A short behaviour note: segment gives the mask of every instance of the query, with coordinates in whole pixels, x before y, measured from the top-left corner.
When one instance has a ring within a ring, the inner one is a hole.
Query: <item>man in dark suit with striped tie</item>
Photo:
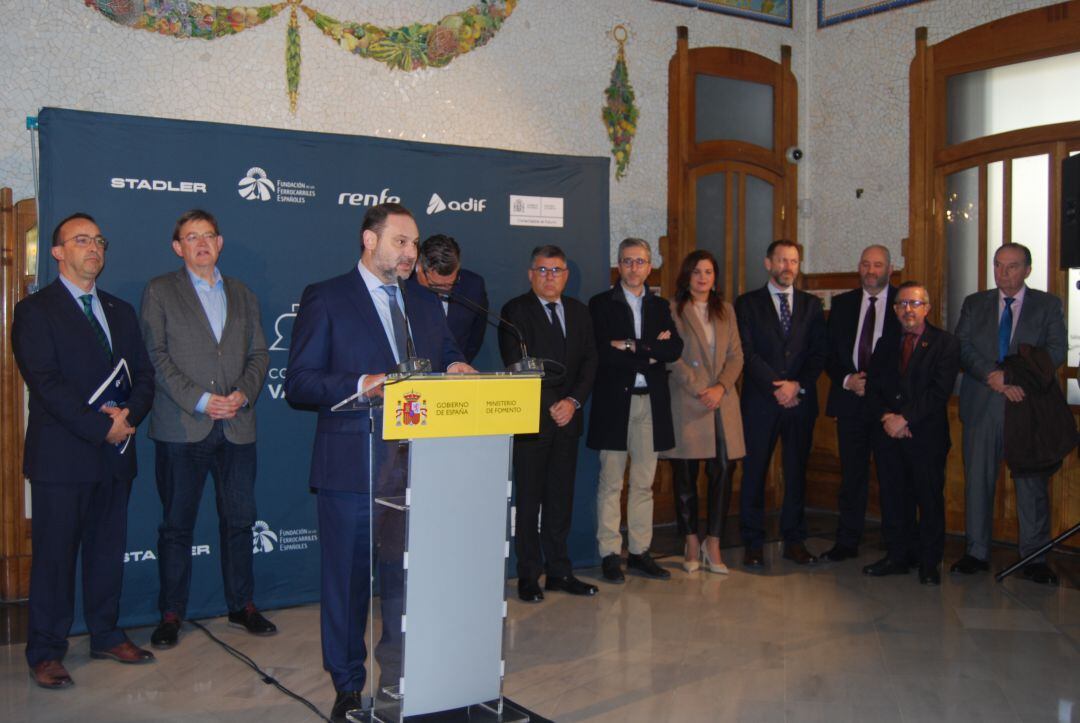
[[[532,290],[505,303],[501,315],[519,330],[530,353],[545,360],[545,376],[542,382],[539,433],[514,437],[513,467],[516,496],[515,552],[517,556],[518,596],[524,602],[538,602],[545,598],[537,579],[545,572],[545,588],[584,596],[596,595],[597,588],[574,577],[567,545],[571,525],[578,443],[583,430],[583,406],[591,391],[598,361],[589,309],[581,301],[563,295],[570,274],[565,254],[559,247],[550,245],[534,248],[528,273]],[[519,360],[522,353],[518,337],[505,326],[500,328],[500,346],[503,362],[508,365]]]
[[[768,247],[764,263],[771,280],[763,287],[737,297],[735,308],[744,355],[744,382],[741,405],[746,445],[740,501],[740,525],[745,548],[744,567],[763,568],[765,475],[778,438],[782,441],[782,464],[785,489],[780,524],[783,537],[783,557],[801,566],[817,560],[805,547],[805,473],[818,407],[815,383],[824,366],[827,354],[825,320],[819,298],[794,288],[801,259],[800,246],[789,240],[776,240]]]
[[[51,254],[58,264],[58,279],[16,305],[11,332],[15,359],[29,390],[29,415],[25,441],[23,471],[31,484],[33,528],[29,612],[26,652],[32,678],[39,686],[53,690],[74,684],[62,663],[74,614],[76,562],[81,553],[84,615],[90,635],[90,657],[128,663],[152,662],[153,654],[134,645],[117,625],[126,540],[128,496],[137,470],[134,443],[119,451],[151,408],[154,392],[153,372],[132,306],[96,287],[96,279],[103,269],[108,242],[91,216],[78,212],[59,223],[53,232]],[[125,404],[109,407],[90,403],[122,359],[130,370],[131,388]]]

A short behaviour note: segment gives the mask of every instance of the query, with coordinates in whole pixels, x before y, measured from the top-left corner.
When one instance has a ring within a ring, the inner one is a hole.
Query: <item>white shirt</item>
[[[560,296],[560,298],[554,301],[556,305],[555,312],[558,316],[563,335],[565,338],[566,334],[565,311]],[[534,294],[534,295],[542,306],[550,324],[551,320],[551,311],[546,304],[551,303],[545,300]]]
[[[643,334],[642,327],[643,324],[642,317],[643,302],[645,294],[644,287],[639,295],[635,295],[631,292],[620,282],[620,286],[628,304],[632,312],[634,328],[634,339],[641,339]],[[647,387],[647,383],[643,374],[636,373],[634,387],[642,389]]]

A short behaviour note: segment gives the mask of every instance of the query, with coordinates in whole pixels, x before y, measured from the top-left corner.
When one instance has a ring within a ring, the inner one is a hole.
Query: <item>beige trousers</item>
[[[600,555],[620,554],[622,545],[620,500],[624,474],[628,456],[630,461],[628,483],[627,520],[630,554],[640,554],[648,550],[651,543],[653,526],[653,482],[658,456],[653,447],[653,429],[649,395],[631,395],[626,451],[601,450],[597,505],[597,536]]]

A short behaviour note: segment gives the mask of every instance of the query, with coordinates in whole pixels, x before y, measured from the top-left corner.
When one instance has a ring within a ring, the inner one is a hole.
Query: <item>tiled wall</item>
[[[522,0],[499,34],[487,46],[459,58],[445,68],[406,74],[345,53],[301,14],[302,71],[298,112],[289,114],[284,65],[287,13],[236,36],[209,41],[172,39],[115,25],[77,0],[28,3],[0,0],[4,23],[0,30],[0,57],[5,76],[0,85],[0,184],[14,187],[16,199],[33,195],[30,141],[23,119],[45,106],[366,135],[552,153],[606,156],[609,143],[599,115],[616,50],[609,31],[617,21],[629,26],[628,62],[642,115],[628,177],[611,185],[611,247],[628,234],[655,241],[666,229],[667,63],[675,49],[675,26],[689,25],[691,46],[738,46],[778,61],[782,43],[793,46],[793,68],[800,84],[800,134],[807,156],[800,170],[800,198],[809,199],[809,215],[800,218],[800,237],[807,245],[809,271],[848,270],[863,244],[884,241],[897,252],[907,224],[907,71],[914,49],[914,27],[928,24],[932,43],[987,20],[1048,2],[992,0],[936,0],[817,31],[814,2],[797,0],[794,29],[643,0]],[[306,0],[311,7],[337,18],[387,25],[434,20],[467,7],[470,0]],[[865,190],[861,200],[854,199],[857,186]]]

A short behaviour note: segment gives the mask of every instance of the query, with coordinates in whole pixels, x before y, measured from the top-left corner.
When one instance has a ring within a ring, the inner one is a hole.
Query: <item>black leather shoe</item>
[[[782,557],[799,565],[806,565],[817,563],[817,558],[808,551],[803,543],[799,542],[785,545],[783,550]]]
[[[331,720],[337,723],[342,723],[348,720],[346,716],[348,712],[356,710],[362,710],[363,706],[363,698],[362,691],[358,690],[352,691],[338,691],[331,713]]]
[[[157,649],[166,649],[174,647],[178,642],[178,637],[181,625],[181,619],[174,613],[166,613],[162,620],[153,632],[150,638],[151,646]]]
[[[1039,562],[1027,564],[1022,570],[1024,578],[1043,585],[1057,586],[1059,582],[1058,578],[1047,564]]]
[[[657,579],[669,579],[671,575],[669,571],[659,566],[652,558],[648,550],[644,550],[640,555],[632,554],[628,554],[627,565],[628,570],[634,570],[646,577]]]
[[[937,566],[931,567],[920,566],[919,571],[919,582],[923,585],[940,585],[941,581],[940,575]]]
[[[845,546],[838,543],[823,554],[820,558],[834,562],[840,562],[849,559],[853,559],[858,557],[858,548]]]
[[[862,571],[865,575],[877,577],[892,575],[900,575],[909,573],[909,567],[905,564],[896,562],[886,557],[874,563],[864,566]]]
[[[518,598],[524,602],[531,603],[536,603],[541,602],[544,598],[544,594],[536,580],[519,579],[518,586]]]
[[[253,603],[249,603],[239,611],[229,613],[228,618],[230,626],[242,628],[255,635],[266,636],[275,634],[277,630],[276,626],[262,615],[255,607]]]
[[[760,569],[764,567],[763,551],[759,548],[753,548],[747,547],[744,554],[743,565],[748,568]]]
[[[622,584],[625,580],[625,576],[621,568],[621,557],[617,554],[609,554],[602,559],[602,576],[605,581],[616,584]]]
[[[989,565],[988,561],[978,559],[968,554],[965,554],[951,566],[950,571],[953,573],[958,573],[968,575],[974,574],[981,571],[989,571]]]
[[[545,589],[551,591],[562,591],[572,595],[585,596],[592,596],[597,594],[598,590],[596,586],[583,582],[572,575],[568,575],[564,577],[557,577],[549,575],[546,578]]]

